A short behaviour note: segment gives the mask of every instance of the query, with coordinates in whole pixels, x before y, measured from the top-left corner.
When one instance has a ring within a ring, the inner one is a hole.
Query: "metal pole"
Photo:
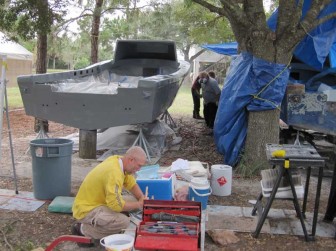
[[[15,192],[16,194],[20,193],[18,191],[17,179],[15,166],[14,153],[13,149],[12,136],[11,132],[9,116],[8,107],[8,99],[7,94],[6,83],[4,83],[4,87],[5,101],[5,106],[7,122],[9,137],[10,146],[11,156],[13,171],[14,180],[15,186]]]
[[[6,77],[7,58],[7,56],[5,55],[1,55],[2,57],[2,72],[0,86],[0,149],[2,149],[2,135],[3,117],[4,99],[4,88]],[[2,159],[1,156],[1,150],[0,153],[0,160]]]

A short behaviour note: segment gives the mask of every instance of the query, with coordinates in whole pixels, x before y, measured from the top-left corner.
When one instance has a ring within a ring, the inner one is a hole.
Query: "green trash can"
[[[71,192],[71,164],[73,141],[68,139],[54,138],[48,138],[46,139],[35,139],[30,142],[30,148],[32,156],[33,186],[34,197],[37,199],[46,200],[51,200],[58,196],[69,196]]]

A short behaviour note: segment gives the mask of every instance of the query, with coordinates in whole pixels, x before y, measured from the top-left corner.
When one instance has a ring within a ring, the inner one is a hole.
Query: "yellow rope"
[[[279,106],[273,102],[269,100],[261,98],[261,97],[258,96],[273,82],[289,67],[292,57],[291,57],[288,64],[286,66],[281,72],[277,75],[268,83],[256,94],[251,94],[253,97],[253,99],[257,99],[268,102],[269,103],[273,104],[276,108],[280,110]]]
[[[301,27],[302,27],[306,34],[312,38],[314,37],[312,36],[308,33],[306,29],[303,25],[301,21],[300,23],[299,23]]]
[[[281,111],[281,110],[277,104],[272,101],[258,97],[258,96],[253,95],[254,100],[255,99],[257,99],[273,104],[271,105],[275,106],[275,108]]]

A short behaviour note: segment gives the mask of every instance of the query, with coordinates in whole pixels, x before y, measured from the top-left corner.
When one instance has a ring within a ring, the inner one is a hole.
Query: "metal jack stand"
[[[49,137],[45,130],[44,129],[43,121],[41,120],[39,120],[39,124],[40,128],[39,132],[36,138],[37,139],[42,139],[49,138]]]
[[[0,84],[1,91],[0,104],[0,109],[1,113],[0,118],[1,116],[0,123],[1,121],[0,143],[0,147],[1,145],[2,138],[1,137],[3,117],[3,110],[7,111],[6,112],[7,126],[8,127],[9,139],[11,155],[12,164],[13,168],[13,172],[15,187],[15,193],[18,194],[17,178],[16,173],[13,148],[12,137],[10,125],[8,109],[8,103],[6,85],[6,56],[2,56],[2,76]],[[5,100],[5,107],[3,107],[4,103],[4,98]],[[1,150],[0,152],[0,160],[1,158]]]
[[[49,137],[45,130],[44,131],[43,121],[41,120],[39,120],[39,128],[40,128],[39,132],[36,137],[35,139],[42,139],[49,138]],[[30,152],[30,148],[29,146],[25,153],[26,154],[28,154]]]
[[[162,115],[160,119],[161,120],[162,120],[171,128],[172,128],[175,132],[178,128],[176,124],[171,116],[168,111],[167,109]]]
[[[139,146],[143,148],[146,153],[147,157],[149,163],[151,163],[151,158],[149,152],[150,147],[148,142],[145,136],[144,135],[142,125],[141,125],[139,130],[139,134],[135,141],[134,142],[132,146],[138,145]]]

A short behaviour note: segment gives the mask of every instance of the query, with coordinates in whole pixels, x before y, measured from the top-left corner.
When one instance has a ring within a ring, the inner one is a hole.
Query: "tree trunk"
[[[242,164],[249,167],[251,171],[252,170],[258,171],[270,167],[267,163],[265,147],[267,143],[279,143],[279,117],[280,113],[278,109],[274,110],[263,111],[253,112],[249,112],[248,117],[248,123],[247,136],[246,138],[244,155],[242,160]]]
[[[47,34],[43,33],[39,33],[41,34],[38,34],[37,43],[37,47],[36,68],[36,73],[39,74],[46,73],[47,71]],[[49,130],[49,125],[47,120],[40,120],[39,118],[35,118],[34,129],[34,130],[37,134],[40,130],[42,124],[44,132],[48,132]]]
[[[53,69],[57,68],[56,67],[56,55],[54,55],[53,58]]]
[[[103,0],[96,0],[96,4],[95,6],[93,18],[92,22],[91,39],[91,63],[93,64],[98,62],[98,49],[99,31],[101,15],[101,10],[103,2]]]
[[[37,49],[36,68],[36,72],[37,74],[46,73],[47,69],[47,34],[38,34],[37,45]]]
[[[79,157],[86,159],[95,159],[96,157],[97,130],[84,130],[80,129]],[[96,3],[92,22],[91,39],[91,63],[93,64],[98,62],[98,51],[99,31],[100,23],[103,0],[96,0]]]

